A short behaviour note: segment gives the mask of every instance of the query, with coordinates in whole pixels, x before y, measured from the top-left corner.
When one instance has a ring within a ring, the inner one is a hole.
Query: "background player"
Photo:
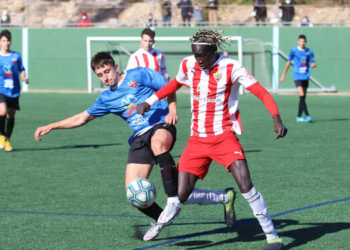
[[[297,122],[310,122],[312,119],[308,111],[306,103],[306,99],[307,89],[309,85],[309,78],[311,73],[310,66],[313,68],[317,66],[316,65],[313,51],[310,49],[305,47],[307,41],[305,35],[300,35],[298,38],[298,46],[291,49],[289,57],[282,75],[279,82],[281,83],[285,81],[285,76],[287,72],[292,60],[294,65],[293,72],[293,79],[297,88],[298,93],[300,98],[299,105],[298,113],[296,119]],[[307,117],[303,117],[302,115],[303,111]]]
[[[153,48],[155,41],[155,32],[149,28],[147,28],[142,31],[141,36],[140,46],[141,48],[131,55],[128,62],[126,70],[127,70],[139,67],[143,67],[150,68],[158,72],[162,75],[169,81],[169,76],[166,68],[165,57],[164,52]]]
[[[263,197],[252,183],[247,163],[243,149],[236,135],[242,133],[238,103],[238,91],[241,84],[263,102],[273,118],[274,124],[274,129],[278,134],[276,139],[286,136],[287,130],[282,123],[277,107],[271,96],[239,62],[223,56],[217,52],[217,47],[222,48],[222,44],[229,42],[228,38],[223,38],[216,30],[200,29],[191,39],[193,56],[187,57],[181,62],[177,76],[163,88],[147,99],[145,103],[139,104],[136,108],[141,115],[147,112],[153,104],[179,89],[183,85],[190,88],[192,113],[191,137],[178,163],[179,176],[178,181],[179,188],[178,195],[182,203],[191,203],[196,198],[191,194],[198,179],[204,179],[213,160],[225,166],[227,170],[232,174],[243,196],[250,205],[266,236],[268,245],[265,249],[283,249],[284,245],[282,239],[278,237]],[[204,190],[197,190],[196,195],[205,201],[207,197]]]
[[[21,75],[22,81],[27,84],[30,82],[26,76],[25,69],[22,63],[22,59],[20,53],[9,50],[12,42],[11,33],[7,30],[3,30],[0,34],[0,44],[1,48],[0,53],[0,149],[4,148],[5,151],[12,151],[12,146],[10,142],[10,138],[12,134],[15,123],[15,116],[16,110],[20,110],[19,101],[21,85],[20,87],[19,73]]]
[[[151,206],[145,209],[138,209],[143,213],[157,221],[161,214],[163,214],[161,222],[165,224],[171,223],[173,218],[180,212],[180,204],[177,194],[177,173],[174,160],[169,152],[172,148],[176,139],[176,128],[172,125],[177,124],[176,95],[168,96],[169,108],[164,100],[152,109],[147,116],[143,117],[136,112],[136,105],[142,102],[167,83],[167,80],[155,71],[145,68],[139,68],[128,71],[122,75],[118,73],[118,67],[111,56],[105,52],[99,52],[91,59],[91,67],[102,83],[111,88],[103,92],[91,107],[81,113],[66,119],[37,128],[35,135],[36,141],[42,141],[41,136],[48,134],[51,130],[76,128],[84,125],[97,117],[101,117],[110,113],[117,115],[127,122],[133,132],[129,140],[130,147],[128,155],[125,180],[125,188],[133,180],[139,178],[148,178],[152,169],[153,165],[159,163],[165,191],[168,196],[168,202],[164,211],[155,203]],[[116,129],[111,130],[114,134]]]

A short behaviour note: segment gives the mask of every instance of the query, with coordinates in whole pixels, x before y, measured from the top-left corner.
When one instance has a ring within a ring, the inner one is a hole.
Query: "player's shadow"
[[[226,244],[233,244],[239,242],[248,242],[263,241],[266,239],[260,226],[255,219],[247,219],[243,220],[239,220],[233,229],[222,228],[191,234],[183,235],[165,239],[168,240],[173,240],[186,239],[186,242],[175,243],[175,245],[185,247],[188,249],[197,249],[208,248],[221,245],[223,249],[226,248]],[[324,235],[338,232],[350,229],[350,223],[339,222],[329,223],[300,223],[295,220],[283,220],[273,219],[273,221],[277,231],[282,238],[291,238],[292,242],[285,246],[285,249],[292,249],[300,247],[307,243],[318,239],[324,236]],[[207,239],[202,241],[195,239],[191,242],[191,238],[195,238],[199,236],[221,234],[234,234],[236,232],[237,236],[226,240],[214,242]],[[203,224],[201,223],[174,223],[173,226],[188,226],[192,224]],[[299,226],[300,228],[282,232],[281,230],[290,226]],[[164,238],[159,237],[158,240],[164,241]],[[215,222],[217,223],[222,225],[222,222]],[[208,224],[214,224],[213,222]]]
[[[334,122],[349,121],[350,119],[350,118],[338,118],[334,119],[319,119],[310,121],[313,123],[320,122]]]
[[[120,143],[111,143],[107,144],[99,144],[81,145],[73,145],[58,147],[39,148],[18,148],[12,150],[14,151],[43,151],[52,150],[69,149],[87,148],[95,148],[106,147],[110,146],[123,145]]]

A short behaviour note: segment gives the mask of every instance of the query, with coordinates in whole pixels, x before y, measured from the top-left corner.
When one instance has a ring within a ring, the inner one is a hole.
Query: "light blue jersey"
[[[165,117],[169,112],[168,107],[164,99],[151,106],[151,110],[143,116],[137,113],[136,108],[137,104],[143,103],[144,101],[167,83],[166,79],[158,73],[153,70],[146,68],[136,68],[126,71],[125,77],[115,88],[111,88],[103,92],[91,107],[86,110],[90,115],[101,117],[110,113],[112,113],[119,116],[126,121],[133,131],[133,133],[129,140],[130,144],[135,135],[141,134],[149,129],[159,123],[165,122]]]
[[[11,53],[7,55],[0,54],[0,93],[8,97],[12,98],[16,98],[20,96],[20,91],[21,87],[20,84],[19,73],[25,70],[25,69],[22,63],[22,59],[19,53],[11,50]]]
[[[310,76],[311,72],[310,67],[310,63],[311,63],[315,62],[314,54],[312,50],[305,47],[305,48],[306,49],[302,50],[297,47],[291,49],[290,54],[288,61],[292,61],[293,60],[294,67],[293,68],[293,80],[308,80]]]

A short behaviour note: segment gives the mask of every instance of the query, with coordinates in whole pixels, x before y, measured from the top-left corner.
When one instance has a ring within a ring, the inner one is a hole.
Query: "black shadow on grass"
[[[311,123],[322,122],[334,122],[345,121],[349,121],[350,119],[350,118],[339,118],[335,119],[322,119],[312,120]]]
[[[42,148],[18,148],[12,150],[14,151],[39,151],[52,150],[67,149],[84,148],[96,148],[110,146],[123,145],[120,143],[111,143],[109,144],[103,144],[85,145],[73,145],[60,147]]]
[[[176,245],[188,248],[185,249],[197,249],[208,248],[222,245],[224,250],[227,246],[224,244],[233,244],[239,242],[245,242],[262,241],[266,239],[265,235],[264,235],[260,226],[255,219],[245,219],[239,221],[236,227],[232,229],[226,229],[224,228],[198,233],[183,235],[171,238],[167,238],[167,240],[186,239],[186,242],[176,243],[174,244]],[[285,249],[293,249],[298,248],[310,242],[318,239],[324,236],[324,235],[350,229],[350,223],[338,222],[340,223],[300,223],[295,220],[281,220],[273,219],[273,221],[277,231],[282,238],[288,237],[293,239],[291,243],[285,246]],[[225,240],[213,243],[206,240],[200,241],[196,239],[191,242],[190,238],[195,238],[199,236],[221,234],[227,234],[229,233],[236,233],[238,236]],[[298,226],[302,228],[281,232],[283,228],[289,227],[287,226]],[[174,225],[185,225],[187,223],[179,224]],[[199,224],[197,223],[189,223],[190,224]],[[216,222],[221,224],[223,222]],[[158,239],[161,240],[165,239]]]

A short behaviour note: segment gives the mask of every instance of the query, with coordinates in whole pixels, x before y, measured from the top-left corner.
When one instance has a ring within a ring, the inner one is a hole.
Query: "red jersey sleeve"
[[[182,87],[182,84],[180,83],[175,79],[173,79],[163,87],[154,94],[158,97],[159,101],[160,100],[165,98],[171,94],[175,92],[180,88]]]
[[[257,82],[246,88],[250,91],[250,92],[259,98],[264,104],[272,116],[277,114],[278,116],[279,114],[279,112],[276,104],[273,98],[272,97],[265,88],[261,86],[259,82]]]

